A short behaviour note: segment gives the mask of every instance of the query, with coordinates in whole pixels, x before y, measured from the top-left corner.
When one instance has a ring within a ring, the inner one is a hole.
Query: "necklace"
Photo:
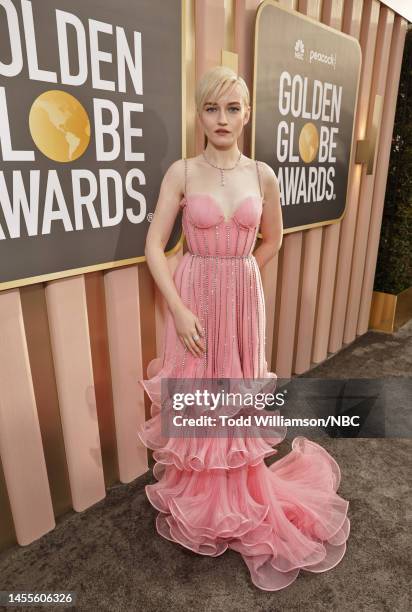
[[[208,164],[217,169],[220,170],[221,178],[221,186],[225,186],[224,171],[233,170],[239,163],[242,156],[242,155],[241,151],[238,159],[234,166],[230,168],[222,168],[213,164],[207,159],[204,150],[202,153],[205,160]]]

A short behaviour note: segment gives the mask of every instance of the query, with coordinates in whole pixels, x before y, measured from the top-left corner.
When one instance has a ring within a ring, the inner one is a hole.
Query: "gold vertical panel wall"
[[[146,375],[147,362],[162,355],[166,304],[154,283],[145,261],[138,264],[0,292],[0,550],[14,544],[27,545],[55,527],[55,518],[68,510],[82,511],[105,497],[107,487],[117,481],[128,483],[148,470],[151,458],[134,433],[139,422],[149,417],[149,404],[136,380]],[[367,175],[365,166],[353,163],[350,169],[347,212],[341,221],[326,227],[285,234],[281,251],[261,270],[266,302],[267,362],[280,378],[305,371],[366,331],[376,262],[398,85],[407,22],[377,0],[280,0],[281,5],[296,10],[359,39],[362,50],[362,66],[355,120],[354,142],[367,137],[372,118],[375,95],[381,95],[384,101],[373,174]],[[196,117],[194,102],[195,81],[209,68],[223,62],[236,62],[252,93],[254,26],[259,0],[182,0],[183,156],[194,156],[203,149],[203,139]],[[171,274],[175,270],[183,253],[182,243],[167,257]],[[249,123],[239,144],[247,156],[251,149]]]

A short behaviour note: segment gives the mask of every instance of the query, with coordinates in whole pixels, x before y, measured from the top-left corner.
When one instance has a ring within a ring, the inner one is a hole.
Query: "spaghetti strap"
[[[187,159],[183,157],[185,171],[184,190],[183,198],[181,199],[179,207],[183,209],[185,207],[186,203],[187,180]]]
[[[257,173],[259,185],[260,193],[263,199],[263,196],[261,182],[260,172],[258,162],[259,161],[255,160],[256,164]]]

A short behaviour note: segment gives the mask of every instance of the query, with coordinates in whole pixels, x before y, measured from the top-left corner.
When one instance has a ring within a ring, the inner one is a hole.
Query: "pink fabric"
[[[145,487],[148,499],[159,512],[155,523],[159,534],[200,554],[218,556],[230,548],[240,553],[249,569],[252,581],[259,588],[272,591],[286,587],[297,578],[300,569],[322,573],[337,565],[345,553],[350,524],[347,514],[349,502],[337,494],[341,476],[339,466],[325,449],[302,436],[294,437],[291,452],[268,467],[263,459],[278,452],[273,447],[284,439],[287,430],[281,427],[273,438],[251,437],[237,438],[229,435],[224,438],[164,438],[161,433],[161,378],[266,378],[276,384],[276,374],[268,370],[265,354],[265,307],[260,272],[252,253],[259,228],[263,202],[260,196],[250,195],[238,203],[231,218],[226,221],[218,202],[211,195],[198,193],[182,198],[183,224],[189,250],[183,257],[174,273],[174,281],[183,301],[199,318],[205,330],[206,353],[199,358],[192,355],[177,336],[172,315],[167,311],[164,358],[152,360],[148,366],[147,379],[139,381],[152,400],[151,417],[137,433],[146,446],[154,450],[154,475],[158,482]]]

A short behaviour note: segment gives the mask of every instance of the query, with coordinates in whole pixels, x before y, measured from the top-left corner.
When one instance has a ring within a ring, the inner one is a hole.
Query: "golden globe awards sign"
[[[157,200],[161,178],[172,161],[181,157],[182,137],[181,66],[181,0],[162,2],[158,0],[41,0],[0,0],[0,289],[87,271],[131,263],[142,257],[148,225]],[[176,223],[166,249],[171,249],[180,237],[180,226]]]
[[[354,120],[361,64],[361,52],[359,44],[355,39],[298,13],[281,7],[276,3],[266,0],[259,8],[256,19],[255,35],[254,98],[255,117],[253,127],[254,156],[270,165],[276,173],[279,182],[284,228],[285,233],[337,221],[343,216],[345,209],[354,125]]]

